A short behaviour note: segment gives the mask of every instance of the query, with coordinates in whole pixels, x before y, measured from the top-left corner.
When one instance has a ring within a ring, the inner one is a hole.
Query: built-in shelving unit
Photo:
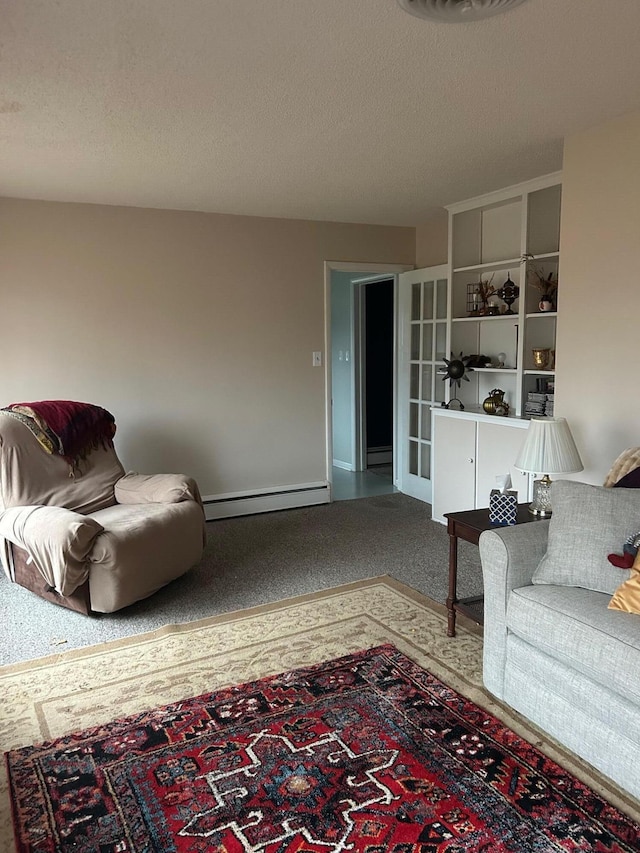
[[[525,416],[529,394],[541,395],[548,415],[553,408],[546,396],[555,379],[555,362],[544,370],[534,363],[533,349],[555,351],[557,310],[540,311],[540,292],[528,282],[531,269],[544,270],[544,278],[558,279],[560,230],[561,174],[557,173],[449,206],[449,285],[447,315],[447,351],[455,357],[475,355],[490,358],[488,366],[472,370],[454,393],[466,409],[432,407],[433,519],[444,523],[444,513],[488,506],[490,491],[498,474],[510,473],[521,502],[530,499],[530,477],[512,467],[529,425]],[[479,299],[478,284],[489,281],[498,291],[508,280],[519,289],[510,307],[496,295],[490,297],[488,310]],[[486,414],[481,403],[498,387],[510,408],[509,417]],[[451,401],[452,391],[447,382],[445,404]]]
[[[557,311],[541,312],[538,307],[540,294],[528,281],[529,266],[537,266],[554,279],[558,278],[561,189],[561,174],[557,173],[450,206],[449,253],[450,290],[448,311],[449,323],[448,350],[456,356],[477,354],[489,357],[494,367],[474,370],[468,374],[470,382],[463,382],[456,394],[468,409],[482,411],[482,402],[496,386],[504,391],[513,416],[523,415],[528,394],[537,390],[555,375],[553,369],[536,369],[533,359],[533,348],[555,350]],[[508,279],[519,288],[519,294],[507,314],[507,305],[494,295],[489,301],[497,315],[482,314],[480,301],[473,303],[473,294],[481,281],[489,282],[498,290]],[[503,367],[498,367],[499,354],[503,354]],[[521,262],[525,255],[530,257],[529,261]]]

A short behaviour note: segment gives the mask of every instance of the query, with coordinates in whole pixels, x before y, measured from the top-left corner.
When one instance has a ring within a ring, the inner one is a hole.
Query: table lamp
[[[526,473],[540,474],[544,472],[542,479],[534,480],[533,489],[533,501],[529,506],[529,513],[542,518],[550,517],[552,513],[550,494],[551,481],[549,474],[568,474],[583,470],[583,465],[568,424],[565,418],[532,418],[528,429],[526,438],[514,464],[516,468]]]

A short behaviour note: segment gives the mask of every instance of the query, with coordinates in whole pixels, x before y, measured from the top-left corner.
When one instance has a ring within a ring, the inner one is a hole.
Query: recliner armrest
[[[162,474],[146,475],[133,472],[129,472],[115,483],[115,499],[118,504],[169,503],[176,503],[186,501],[194,501],[202,507],[202,501],[197,483],[193,478],[180,474]]]
[[[0,536],[27,551],[31,557],[35,567],[50,586],[63,596],[71,595],[87,578],[90,566],[89,557],[96,539],[105,528],[92,518],[61,507],[34,505],[7,508],[0,515]]]

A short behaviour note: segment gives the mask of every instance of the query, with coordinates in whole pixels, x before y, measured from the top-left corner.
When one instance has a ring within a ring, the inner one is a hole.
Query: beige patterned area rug
[[[0,743],[3,751],[43,741],[121,717],[231,685],[317,663],[388,642],[455,689],[495,715],[623,811],[640,820],[640,804],[624,795],[619,789],[494,700],[482,689],[482,629],[460,616],[456,638],[446,638],[446,609],[393,579],[385,576],[263,606],[181,625],[170,625],[151,633],[0,668]],[[3,764],[0,786],[0,851],[14,851],[6,776]]]

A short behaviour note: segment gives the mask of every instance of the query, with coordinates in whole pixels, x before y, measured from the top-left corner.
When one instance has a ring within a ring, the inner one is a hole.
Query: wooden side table
[[[457,598],[457,564],[458,538],[478,546],[480,534],[486,530],[499,529],[499,525],[492,524],[489,520],[489,508],[449,513],[443,513],[447,520],[447,531],[449,535],[449,577],[448,594],[446,605],[448,613],[447,636],[455,637],[456,612],[460,612],[469,617],[478,623],[483,625],[483,596],[474,596],[462,599]],[[538,517],[528,512],[529,503],[518,504],[516,524],[538,521]]]

